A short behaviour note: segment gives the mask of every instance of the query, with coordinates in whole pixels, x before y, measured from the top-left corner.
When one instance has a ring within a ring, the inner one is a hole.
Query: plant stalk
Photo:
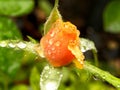
[[[120,89],[120,79],[114,76],[108,72],[100,69],[95,66],[94,66],[87,62],[85,62],[84,65],[84,69],[91,73],[97,77],[98,77],[106,81],[111,84],[115,87],[119,89]]]
[[[98,68],[99,67],[98,56],[97,57],[97,52],[93,49],[92,51],[93,53],[95,64]]]

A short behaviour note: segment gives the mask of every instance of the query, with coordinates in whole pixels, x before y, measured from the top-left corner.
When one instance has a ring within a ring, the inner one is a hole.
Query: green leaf
[[[29,90],[29,87],[25,85],[18,85],[14,87],[10,90]]]
[[[14,76],[17,72],[20,67],[21,63],[22,55],[23,57],[23,52],[20,50],[15,50],[8,48],[0,48],[0,71],[1,71],[7,75],[8,75],[13,78]]]
[[[57,90],[59,86],[63,75],[61,70],[63,69],[59,68],[55,68],[51,66],[47,65],[48,66],[45,66],[42,72],[40,80],[40,84],[41,90]]]
[[[120,9],[119,11],[120,7],[120,1],[111,1],[107,6],[103,14],[104,26],[104,28],[106,32],[115,33],[120,33]]]
[[[97,51],[97,50],[93,41],[83,38],[80,38],[81,51],[84,52],[85,52],[89,50],[95,50],[96,53]]]
[[[36,67],[33,67],[32,71],[31,69],[30,82],[31,86],[33,90],[40,90],[40,84],[39,86],[40,78],[40,74]]]
[[[35,43],[37,43],[37,41],[33,38],[29,36],[27,36],[30,41],[30,42]]]
[[[61,19],[61,16],[58,10],[58,0],[55,0],[55,4],[54,7],[51,12],[50,15],[47,20],[44,27],[44,34],[46,34],[49,30],[52,25],[57,19]]]
[[[21,60],[23,56],[23,51],[15,49],[15,50],[12,49],[8,47],[9,48],[6,48],[0,47],[0,73],[4,73],[2,76],[5,78],[6,75],[10,77],[14,77],[14,76],[17,72],[20,67],[21,63]],[[19,31],[16,26],[12,21],[12,20],[6,17],[0,17],[0,40],[5,40],[10,39],[8,40],[13,39],[22,39],[21,33]]]
[[[22,36],[20,32],[16,26],[16,25],[10,18],[4,17],[0,17],[0,40],[14,39],[22,39]]]
[[[33,0],[0,0],[0,15],[16,16],[21,16],[19,15],[27,14],[31,12],[34,6],[34,4]]]

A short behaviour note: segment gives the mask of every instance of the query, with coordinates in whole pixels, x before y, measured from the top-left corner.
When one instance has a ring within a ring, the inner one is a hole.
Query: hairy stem
[[[21,50],[28,51],[32,53],[36,54],[35,50],[34,49],[35,45],[36,47],[37,45],[31,42],[24,41],[14,40],[2,40],[4,41],[0,41],[0,47],[7,48],[11,48]]]
[[[94,66],[87,62],[85,62],[84,67],[84,69],[91,73],[97,77],[101,78],[111,84],[115,87],[119,89],[120,89],[120,79],[110,74],[109,72],[105,71],[104,71],[100,69],[95,66]]]

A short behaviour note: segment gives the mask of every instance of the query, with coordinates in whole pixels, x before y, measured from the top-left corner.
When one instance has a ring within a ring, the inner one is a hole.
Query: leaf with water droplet
[[[44,26],[44,34],[46,34],[49,30],[51,26],[56,20],[61,18],[61,16],[58,10],[58,1],[60,0],[55,0],[55,4],[54,7],[51,12],[50,15],[47,20]]]
[[[96,53],[97,51],[97,50],[93,41],[83,38],[80,38],[81,51],[84,52],[85,52],[89,50],[95,50]]]
[[[5,75],[1,76],[2,79],[6,74],[7,75],[12,78],[14,78],[15,75],[19,69],[21,64],[21,62],[23,55],[23,51],[19,50],[15,50],[15,48],[13,51],[12,47],[13,47],[15,46],[11,43],[7,44],[6,43],[4,42],[0,44],[0,71],[5,74]],[[10,18],[6,17],[0,17],[0,40],[9,40],[7,39],[12,40],[10,39],[19,40],[17,39],[21,40],[22,38],[22,36],[15,24]],[[12,48],[10,48],[6,47],[6,45],[7,45]]]
[[[40,80],[40,84],[41,90],[57,90],[60,84],[63,74],[62,73],[62,69],[60,68],[55,68],[49,65],[45,66],[42,72]]]

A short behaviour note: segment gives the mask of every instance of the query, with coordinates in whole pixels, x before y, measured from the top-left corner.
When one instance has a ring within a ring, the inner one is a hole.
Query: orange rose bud
[[[80,32],[77,30],[76,26],[75,26],[69,22],[64,22],[60,19],[58,19],[52,26],[49,31],[45,36],[43,36],[40,42],[41,47],[43,50],[45,56],[52,66],[53,65],[54,67],[58,67],[62,66],[67,65],[72,62],[75,57],[68,48],[69,44],[76,45],[74,46],[79,46],[79,36]]]

